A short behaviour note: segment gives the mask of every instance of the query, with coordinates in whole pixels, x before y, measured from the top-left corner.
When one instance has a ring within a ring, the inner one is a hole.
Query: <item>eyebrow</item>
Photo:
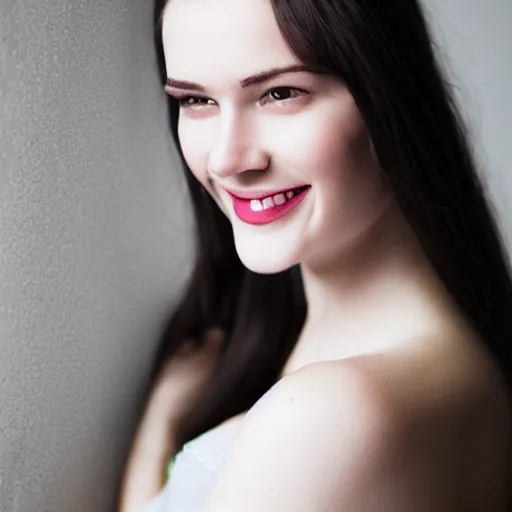
[[[240,81],[240,87],[245,88],[254,85],[263,83],[286,73],[309,72],[315,72],[310,66],[302,65],[291,65],[289,66],[273,68],[245,78]],[[205,87],[193,82],[178,80],[168,77],[166,81],[166,86],[169,87],[187,90],[191,90],[203,92],[206,92]]]

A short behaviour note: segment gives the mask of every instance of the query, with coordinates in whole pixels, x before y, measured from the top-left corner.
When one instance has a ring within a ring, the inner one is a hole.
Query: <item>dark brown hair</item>
[[[270,0],[280,29],[291,50],[302,63],[341,79],[347,84],[369,132],[377,157],[393,188],[397,202],[417,236],[429,261],[460,310],[492,354],[510,385],[512,378],[510,343],[512,336],[512,287],[507,258],[488,202],[477,174],[465,131],[450,90],[435,59],[432,42],[423,13],[417,0]],[[185,442],[231,416],[248,409],[275,382],[299,335],[307,311],[299,271],[295,267],[275,275],[258,275],[245,268],[236,253],[230,224],[188,169],[181,152],[177,134],[178,104],[169,98],[170,125],[185,171],[196,222],[195,265],[180,303],[172,313],[156,357],[155,373],[185,338],[197,337],[210,326],[221,326],[227,334],[219,367],[203,395],[195,405],[179,436]],[[158,23],[156,43],[162,80],[165,84],[165,69],[161,41],[161,27]],[[160,18],[165,1],[156,0],[155,19]]]

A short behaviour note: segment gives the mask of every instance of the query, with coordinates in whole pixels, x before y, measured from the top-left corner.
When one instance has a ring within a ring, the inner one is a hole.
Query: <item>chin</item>
[[[235,237],[235,244],[238,256],[245,267],[254,272],[260,274],[275,274],[286,270],[296,265],[298,260],[292,252],[284,247],[275,247],[270,251],[264,250],[261,244],[257,248],[252,244],[245,244],[239,241]]]

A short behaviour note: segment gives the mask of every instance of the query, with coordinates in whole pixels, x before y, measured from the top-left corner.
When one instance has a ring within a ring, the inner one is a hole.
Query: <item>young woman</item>
[[[187,177],[197,225],[196,264],[182,301],[169,324],[156,364],[154,385],[128,462],[121,500],[121,511],[182,512],[353,512],[502,512],[510,506],[509,480],[512,475],[510,409],[512,314],[512,286],[505,253],[473,162],[466,135],[449,90],[436,63],[424,17],[416,0],[172,0],[160,6],[165,88],[170,97],[171,127]],[[171,456],[178,453],[165,485],[165,470]]]

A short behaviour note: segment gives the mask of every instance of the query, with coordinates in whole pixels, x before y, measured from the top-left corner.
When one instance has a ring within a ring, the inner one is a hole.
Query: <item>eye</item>
[[[264,105],[269,104],[285,104],[295,99],[308,94],[307,91],[296,88],[284,86],[275,87],[267,91],[260,100],[260,104]],[[195,111],[202,110],[207,107],[215,105],[214,101],[208,98],[197,96],[188,95],[186,96],[180,96],[170,95],[175,98],[179,105],[180,109]]]
[[[200,108],[213,105],[213,101],[207,98],[200,97],[194,96],[184,96],[182,97],[175,97],[180,107],[181,108],[198,110],[196,109]]]
[[[290,101],[302,96],[309,94],[305,91],[297,88],[282,86],[281,87],[277,87],[270,90],[262,97],[261,101],[263,104],[282,103]]]

